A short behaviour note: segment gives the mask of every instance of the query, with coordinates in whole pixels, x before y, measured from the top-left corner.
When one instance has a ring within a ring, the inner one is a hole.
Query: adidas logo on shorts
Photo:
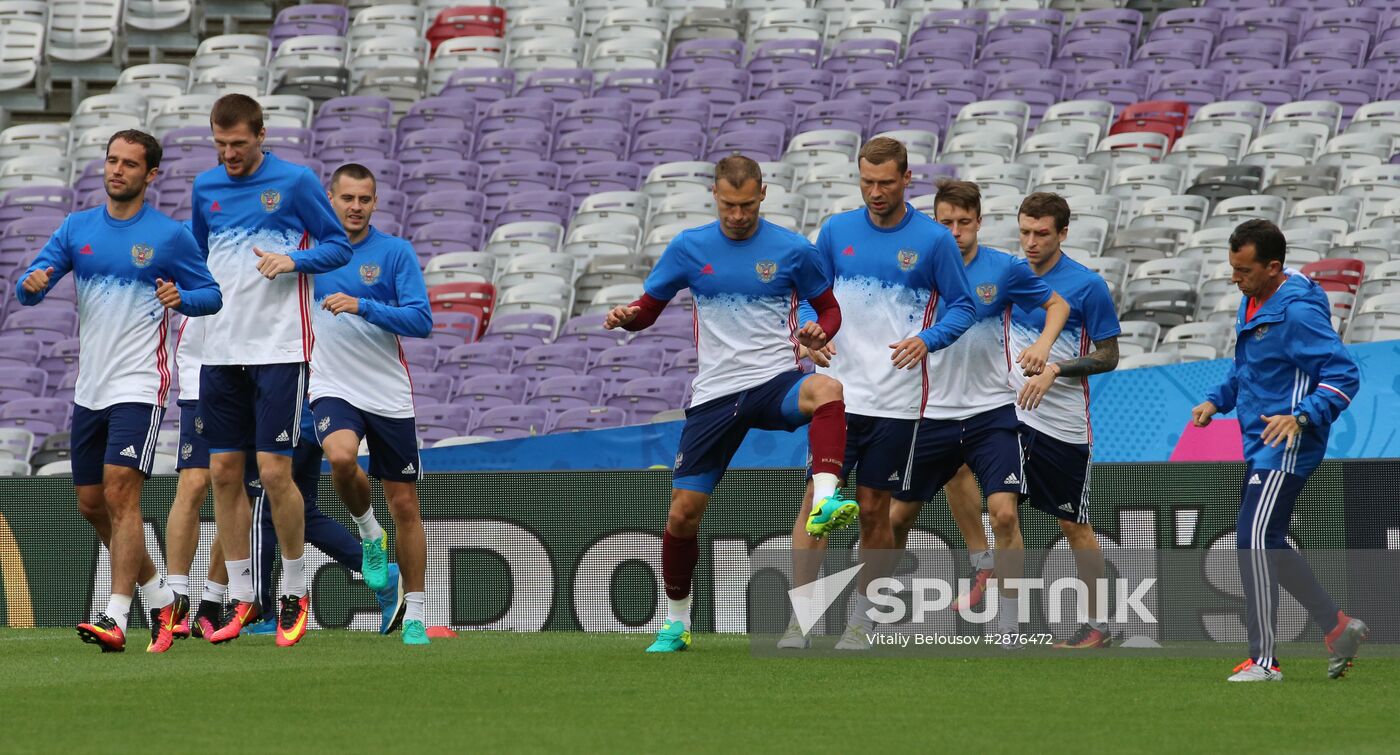
[[[401,474],[416,474],[415,464],[411,463],[401,470]]]
[[[894,471],[889,477],[887,481],[896,482],[900,481],[900,476],[898,471]]]
[[[1072,503],[1067,502],[1059,506],[1060,510],[1073,513],[1074,507]]]
[[[1015,473],[1011,473],[1004,481],[1004,484],[1014,484],[1019,485],[1020,481],[1018,477]]]
[[[1258,474],[1256,472],[1250,479],[1248,484],[1253,485],[1262,484],[1261,480]]]
[[[276,437],[275,442],[290,442],[290,437],[288,432],[284,430]]]
[[[135,451],[134,446],[129,445],[120,452],[120,456],[133,459],[137,459],[137,454]]]

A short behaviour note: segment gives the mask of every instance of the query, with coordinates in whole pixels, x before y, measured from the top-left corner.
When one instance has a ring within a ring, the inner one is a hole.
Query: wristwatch
[[[1300,428],[1307,429],[1310,425],[1310,420],[1308,414],[1301,412],[1293,416]]]

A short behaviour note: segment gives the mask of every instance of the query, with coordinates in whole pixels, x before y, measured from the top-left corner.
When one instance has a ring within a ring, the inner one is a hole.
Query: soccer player
[[[205,255],[183,225],[144,203],[147,186],[157,176],[163,151],[158,141],[144,132],[126,129],[109,138],[104,174],[107,204],[68,216],[26,271],[18,285],[17,298],[26,306],[38,304],[63,275],[73,271],[77,284],[82,368],[75,390],[72,430],[72,473],[81,512],[92,524],[111,554],[111,594],[106,612],[96,622],[77,625],[78,636],[108,652],[123,652],[134,582],[140,580],[144,607],[151,611],[152,639],[147,652],[166,652],[172,641],[175,596],[157,573],[145,547],[139,497],[154,460],[155,443],[170,385],[168,329],[170,309],[192,317],[212,315],[223,305],[220,289],[205,263]]]
[[[290,648],[304,636],[308,601],[303,565],[304,503],[291,475],[292,455],[299,436],[301,406],[306,390],[306,365],[312,349],[310,274],[329,272],[349,262],[352,250],[312,171],[261,151],[264,132],[261,108],[254,99],[240,94],[220,96],[211,110],[211,130],[222,164],[196,177],[193,188],[191,224],[196,241],[208,252],[210,269],[223,288],[228,306],[206,324],[201,357],[200,411],[209,448],[216,520],[225,556],[233,605],[230,618],[210,639],[218,644],[236,638],[243,626],[258,618],[249,553],[250,512],[244,485],[245,448],[254,447],[261,480],[269,494],[283,559],[277,645]]]
[[[1075,633],[1057,648],[1106,648],[1111,640],[1106,616],[1098,614],[1097,582],[1104,576],[1103,556],[1090,522],[1089,505],[1092,438],[1088,376],[1115,369],[1119,356],[1117,337],[1121,331],[1111,293],[1100,275],[1062,253],[1061,246],[1069,233],[1070,209],[1062,196],[1038,191],[1023,199],[1018,215],[1021,245],[1032,270],[1070,304],[1069,320],[1052,345],[1051,360],[1040,373],[1028,378],[1022,370],[1010,369],[1011,385],[1017,389],[1021,439],[1024,450],[1028,497],[1031,505],[1057,518],[1075,558],[1079,578],[1086,586],[1087,611]],[[1013,310],[1008,331],[1012,349],[1023,349],[1042,338],[1047,326],[1045,312]]]
[[[425,624],[426,538],[421,519],[416,484],[421,475],[411,381],[399,341],[400,337],[426,338],[432,332],[432,318],[424,280],[413,247],[406,241],[380,232],[370,224],[377,197],[375,177],[365,166],[352,163],[339,167],[332,176],[329,199],[355,250],[351,264],[317,278],[315,286],[317,345],[312,357],[310,391],[316,432],[330,464],[333,484],[359,528],[363,553],[362,573],[367,585],[378,593],[391,587],[386,536],[372,510],[370,482],[357,457],[361,438],[368,441],[371,473],[381,481],[396,531],[397,553],[404,584],[406,606],[402,636],[405,645],[428,645]]]
[[[930,355],[927,371],[938,378],[929,382],[912,468],[915,474],[907,489],[896,493],[891,515],[896,545],[902,549],[923,505],[945,487],[950,509],[967,545],[974,570],[969,592],[959,597],[958,608],[967,609],[980,603],[995,566],[980,516],[983,490],[998,549],[1003,552],[1001,579],[1019,577],[1017,552],[1022,549],[1018,509],[1025,482],[1014,394],[1005,375],[1014,362],[1023,372],[1040,373],[1069,316],[1071,307],[1020,258],[979,244],[981,196],[977,185],[966,181],[947,181],[940,183],[934,205],[935,217],[955,238],[969,284],[975,294],[976,323],[946,350]],[[1004,332],[1012,309],[1040,314],[1046,322],[1038,338],[1014,352]],[[1001,633],[1014,632],[1015,593],[1002,589],[998,612]]]
[[[1230,682],[1283,681],[1275,649],[1279,583],[1304,606],[1323,632],[1329,656],[1328,677],[1340,678],[1347,672],[1368,629],[1362,621],[1346,616],[1316,578],[1307,561],[1285,540],[1293,508],[1302,488],[1325,455],[1330,427],[1348,406],[1359,387],[1359,370],[1331,326],[1331,309],[1325,291],[1306,276],[1285,266],[1286,236],[1269,220],[1250,220],[1238,225],[1228,242],[1234,282],[1243,295],[1237,314],[1235,360],[1226,381],[1209,392],[1206,401],[1192,409],[1193,423],[1200,428],[1209,424],[1216,413],[1237,410],[1247,466],[1237,524],[1237,553],[1246,605],[1250,657],[1234,669]]]
[[[791,431],[809,424],[815,504],[807,523],[807,533],[821,537],[856,520],[857,503],[840,498],[838,486],[846,443],[845,408],[841,384],[829,376],[802,373],[799,347],[820,350],[840,328],[841,316],[826,263],[805,238],[759,218],[765,191],[758,163],[744,156],[731,156],[717,162],[714,189],[719,221],[684,231],[671,241],[644,284],[644,295],[632,304],[615,307],[605,318],[605,328],[635,331],[649,327],[679,290],[689,287],[694,295],[699,365],[676,459],[670,508],[662,545],[663,579],[668,600],[666,621],[648,652],[680,652],[691,646],[691,581],[699,556],[697,532],[712,492],[750,428]],[[797,301],[809,300],[818,319],[798,328]]]
[[[849,310],[862,314],[846,322],[838,340],[811,354],[820,374],[830,375],[842,384],[846,402],[847,439],[841,478],[856,472],[863,568],[845,632],[835,646],[839,649],[869,649],[868,635],[874,628],[865,587],[885,570],[884,559],[873,560],[873,554],[894,548],[889,512],[891,493],[904,489],[919,412],[929,375],[924,356],[948,347],[972,325],[974,309],[968,285],[952,236],[926,215],[905,204],[904,195],[911,179],[905,145],[889,137],[876,137],[863,146],[858,159],[864,208],[835,215],[823,224],[815,244],[818,252],[834,272],[834,295]],[[812,499],[811,484],[793,529],[793,584],[806,584],[816,580],[826,539],[811,536],[804,530]],[[778,647],[802,649],[810,644],[794,617]],[[943,314],[933,325],[935,304],[943,306]],[[815,319],[804,305],[803,322]]]

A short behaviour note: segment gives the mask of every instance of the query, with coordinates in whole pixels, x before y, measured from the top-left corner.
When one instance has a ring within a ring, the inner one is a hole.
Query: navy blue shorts
[[[1025,451],[1028,482],[1028,500],[1033,507],[1064,520],[1084,524],[1089,524],[1089,508],[1091,449],[1089,445],[1068,443],[1022,424],[1019,430]]]
[[[331,433],[347,429],[353,431],[357,437],[367,441],[369,452],[369,474],[381,480],[397,482],[413,482],[420,479],[422,466],[418,450],[415,419],[411,418],[389,418],[362,411],[340,398],[329,397],[317,399],[312,405],[318,442],[323,442]]]
[[[195,401],[178,401],[179,415],[179,446],[176,467],[177,471],[189,468],[202,469],[209,469],[209,446],[202,433],[204,424],[199,412],[199,403]]]
[[[847,439],[841,476],[844,481],[855,471],[857,486],[884,491],[898,491],[903,489],[909,476],[916,420],[878,417],[846,413]],[[808,477],[812,474],[809,466]]]
[[[300,416],[305,395],[307,370],[304,362],[260,365],[203,365],[200,378],[200,412],[204,425],[204,435],[211,453],[256,451],[292,455],[300,436]]]
[[[1007,405],[961,420],[921,419],[917,428],[912,467],[913,477],[904,490],[895,492],[896,499],[922,503],[932,500],[965,463],[974,473],[985,496],[1003,492],[1024,493],[1026,473],[1023,467],[1021,442],[1018,433],[1018,421],[1014,406]]]
[[[810,375],[794,370],[779,375],[758,386],[730,395],[717,398],[687,409],[673,475],[673,488],[695,491],[708,494],[712,492],[750,429],[790,431],[808,424],[811,418],[801,413],[798,407],[800,383]]]
[[[71,463],[74,486],[103,484],[104,464],[134,468],[149,478],[156,451],[156,443],[163,414],[163,407],[139,403],[120,403],[98,410],[92,410],[75,404],[71,424]]]

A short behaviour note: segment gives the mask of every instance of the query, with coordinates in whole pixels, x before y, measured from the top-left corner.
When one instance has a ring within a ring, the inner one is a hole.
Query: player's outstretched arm
[[[157,286],[157,297],[163,305],[190,317],[205,316],[217,313],[222,308],[222,291],[208,268],[205,254],[190,231],[182,224],[171,242],[172,251],[169,272],[171,278],[159,282],[166,284]]]
[[[328,272],[348,264],[354,254],[345,231],[330,205],[325,193],[317,180],[308,169],[303,169],[296,185],[297,198],[296,205],[298,215],[304,224],[308,234],[317,241],[316,245],[308,249],[296,252],[292,257],[294,268],[297,272],[313,274]]]
[[[1052,292],[1050,298],[1042,306],[1046,313],[1046,322],[1037,341],[1019,354],[1016,362],[1022,369],[1024,375],[1029,376],[1040,374],[1046,368],[1053,345],[1058,338],[1068,320],[1071,311],[1067,302],[1056,293]]]
[[[944,234],[943,238],[928,257],[927,264],[931,265],[936,294],[941,300],[943,311],[937,322],[920,332],[919,336],[929,351],[938,351],[950,345],[965,333],[976,321],[976,311],[960,252],[951,235]]]
[[[1023,385],[1018,397],[1018,405],[1024,410],[1033,410],[1039,405],[1057,377],[1081,377],[1111,371],[1116,368],[1119,358],[1119,350],[1116,335],[1108,338],[1094,342],[1095,350],[1086,356],[1048,364],[1043,371],[1031,378]]]
[[[18,299],[25,307],[37,304],[43,300],[48,290],[71,269],[72,263],[67,237],[68,220],[66,219],[49,239],[17,283],[16,291]]]
[[[420,338],[425,338],[432,334],[433,320],[424,279],[411,246],[405,243],[396,249],[393,260],[395,292],[397,305],[366,298],[356,299],[356,313],[372,324],[400,336]]]
[[[632,332],[639,331],[652,326],[670,300],[660,300],[644,292],[641,298],[627,305],[621,305],[613,308],[605,318],[604,327],[609,330],[619,328]]]

